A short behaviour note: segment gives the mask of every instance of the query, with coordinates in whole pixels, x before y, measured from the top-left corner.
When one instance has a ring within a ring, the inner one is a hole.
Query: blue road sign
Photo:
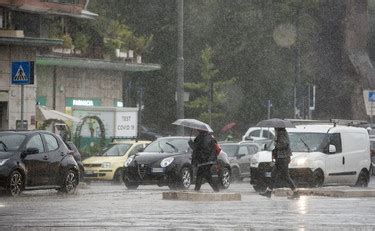
[[[368,100],[371,102],[375,102],[375,92],[371,92],[371,90],[368,94]]]
[[[30,72],[33,71],[32,64],[32,62],[24,61],[14,61],[13,63],[12,61],[11,79],[11,83],[14,84],[22,85],[26,84],[30,84],[31,78],[32,80],[31,76],[33,76],[33,73]]]

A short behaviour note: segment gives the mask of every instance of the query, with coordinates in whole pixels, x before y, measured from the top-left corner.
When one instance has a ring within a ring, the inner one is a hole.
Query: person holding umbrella
[[[213,165],[217,163],[216,146],[216,141],[212,135],[213,131],[209,125],[205,123],[195,119],[179,119],[172,123],[172,124],[185,127],[198,131],[198,134],[194,140],[195,141],[189,140],[188,144],[193,151],[192,156],[192,166],[198,167],[197,172],[195,187],[194,191],[200,191],[203,179],[207,181],[215,192],[219,191],[218,185],[213,181],[211,173],[211,169]]]
[[[189,146],[193,149],[192,158],[192,165],[197,167],[197,173],[194,191],[200,191],[203,179],[207,181],[215,192],[219,191],[218,185],[213,181],[211,173],[211,169],[214,164],[216,164],[217,158],[215,151],[215,145],[216,141],[208,131],[201,130],[197,130],[198,134],[194,140],[195,141],[189,140]]]
[[[285,181],[292,190],[293,194],[287,198],[294,199],[299,198],[299,194],[296,188],[294,183],[289,174],[288,167],[291,159],[292,153],[290,147],[289,137],[285,127],[296,127],[288,121],[277,119],[271,119],[269,120],[265,120],[260,122],[257,126],[261,127],[266,125],[267,126],[273,125],[275,128],[275,147],[272,153],[272,158],[275,159],[275,164],[272,170],[271,177],[271,181],[265,192],[260,193],[260,195],[265,196],[271,198],[272,191],[276,184],[278,179]]]

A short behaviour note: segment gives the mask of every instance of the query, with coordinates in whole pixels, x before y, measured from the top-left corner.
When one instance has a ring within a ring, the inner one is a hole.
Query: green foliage
[[[82,32],[78,32],[74,34],[73,38],[73,42],[74,48],[83,51],[81,52],[85,52],[87,48],[89,45],[87,36],[83,33]]]
[[[212,62],[213,49],[209,47],[202,51],[201,58],[202,62],[201,67],[201,74],[202,78],[201,81],[194,83],[185,83],[184,87],[188,90],[193,92],[194,99],[186,103],[186,108],[194,112],[199,119],[208,123],[215,128],[221,124],[222,124],[226,113],[222,108],[223,101],[225,103],[226,94],[223,90],[222,86],[227,86],[235,81],[233,79],[229,80],[224,80],[217,78],[219,71]]]

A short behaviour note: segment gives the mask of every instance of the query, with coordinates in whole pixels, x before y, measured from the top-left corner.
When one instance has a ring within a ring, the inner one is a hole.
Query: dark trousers
[[[295,190],[295,185],[289,174],[288,167],[288,166],[290,162],[290,157],[286,157],[288,158],[276,158],[275,166],[273,167],[271,175],[271,183],[269,188],[272,189],[274,188],[278,180],[284,180],[292,190]]]
[[[205,165],[198,167],[196,179],[195,186],[195,191],[199,191],[201,187],[202,183],[202,180],[205,179],[210,185],[215,192],[218,192],[219,190],[218,185],[214,183],[212,177],[211,173],[211,169],[212,165]]]

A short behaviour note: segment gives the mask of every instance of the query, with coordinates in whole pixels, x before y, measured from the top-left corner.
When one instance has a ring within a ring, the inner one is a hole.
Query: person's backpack
[[[215,146],[214,149],[216,156],[218,156],[220,154],[221,150],[222,150],[220,145],[214,137],[212,135],[212,137],[214,141]]]

